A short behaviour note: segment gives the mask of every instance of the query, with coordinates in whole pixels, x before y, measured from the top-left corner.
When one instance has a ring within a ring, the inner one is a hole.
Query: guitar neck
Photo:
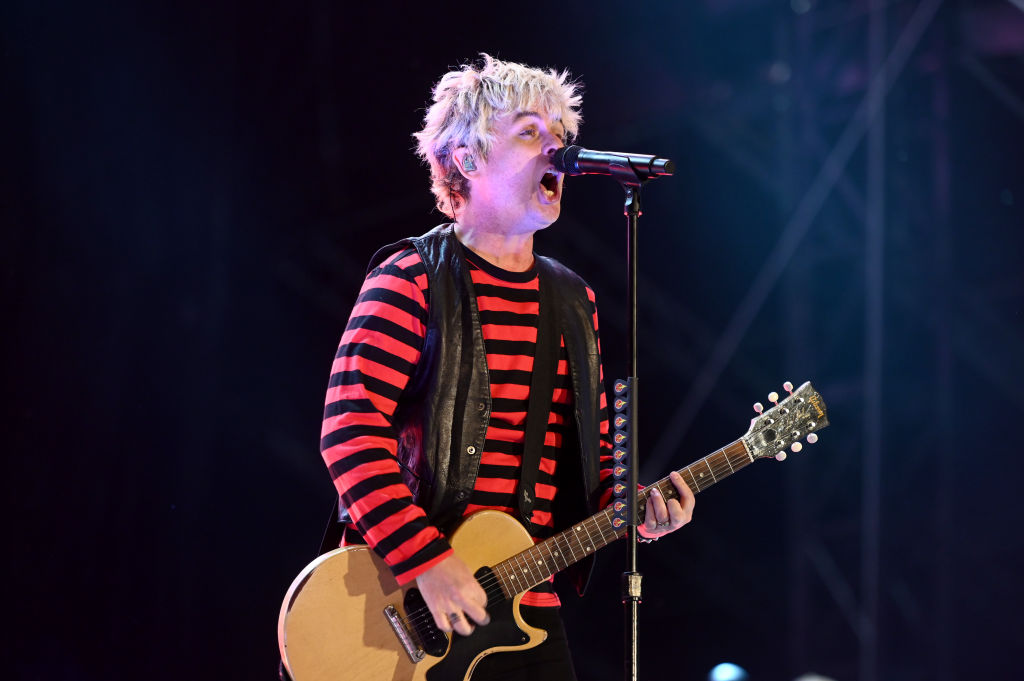
[[[614,510],[610,507],[510,558],[491,567],[508,599],[547,580],[553,575],[626,535],[626,525],[616,526]],[[751,463],[754,459],[741,439],[716,451],[678,471],[695,495]],[[677,498],[678,494],[668,476],[638,492],[638,520],[642,523],[650,490],[656,487],[665,499]]]

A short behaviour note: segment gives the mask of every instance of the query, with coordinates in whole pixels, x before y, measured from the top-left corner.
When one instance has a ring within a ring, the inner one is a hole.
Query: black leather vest
[[[398,457],[403,469],[403,477],[413,494],[415,502],[426,510],[432,522],[447,533],[462,517],[477,477],[491,410],[488,370],[479,314],[468,267],[452,225],[446,223],[417,238],[406,239],[379,250],[369,265],[371,270],[396,251],[414,246],[424,264],[429,285],[428,321],[421,358],[395,412],[393,424],[398,434]],[[574,396],[576,438],[567,437],[558,467],[558,492],[554,512],[558,530],[599,510],[600,396],[604,388],[600,378],[600,358],[592,318],[592,306],[582,279],[553,259],[537,256],[536,261],[541,286],[555,286],[559,322],[567,351]],[[574,581],[582,594],[593,563],[587,559],[575,569]]]

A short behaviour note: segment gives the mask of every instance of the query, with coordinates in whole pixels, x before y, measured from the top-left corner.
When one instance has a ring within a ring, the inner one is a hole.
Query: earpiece
[[[466,172],[473,171],[477,169],[472,155],[465,155],[463,162],[463,167]]]

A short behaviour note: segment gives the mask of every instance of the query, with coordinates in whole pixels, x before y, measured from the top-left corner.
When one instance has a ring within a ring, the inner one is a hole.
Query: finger
[[[473,585],[473,590],[472,594],[473,598],[473,602],[481,607],[486,607],[488,600],[488,595],[479,581],[474,580]]]
[[[446,613],[439,612],[433,614],[434,624],[441,632],[450,633],[452,630],[452,626]]]
[[[695,496],[690,488],[685,482],[681,475],[673,471],[670,477],[679,495],[679,501],[688,518],[692,516],[692,512],[695,504]]]
[[[652,488],[648,498],[645,510],[645,515],[643,527],[647,532],[654,532],[655,530],[657,520],[656,519],[655,503],[656,497],[660,496],[657,492],[656,488]]]
[[[485,625],[490,622],[490,618],[485,608],[478,604],[469,604],[464,609],[465,613],[475,622],[480,625]]]
[[[462,612],[458,611],[453,611],[447,614],[447,618],[453,630],[457,633],[463,636],[469,636],[473,630],[473,626]]]
[[[459,594],[460,596],[459,604],[463,612],[475,622],[482,625],[489,623],[489,617],[486,611],[487,596],[481,585],[477,582],[473,581],[470,588],[466,589]]]
[[[678,529],[689,522],[689,518],[686,512],[679,502],[673,499],[668,502],[668,509],[671,520],[670,521],[670,526],[672,530]]]
[[[657,487],[652,487],[645,516],[645,526],[648,531],[653,532],[657,531],[658,525],[668,521],[669,516],[665,501]]]
[[[464,595],[462,606],[463,611],[477,623],[483,625],[489,623],[490,619],[486,609],[488,598],[486,593],[480,583],[474,580],[468,592],[463,594]]]

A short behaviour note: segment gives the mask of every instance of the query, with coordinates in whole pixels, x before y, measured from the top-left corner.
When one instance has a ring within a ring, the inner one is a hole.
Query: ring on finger
[[[456,612],[448,613],[447,616],[449,620],[453,625],[459,621],[460,617],[460,613]]]
[[[669,520],[664,522],[658,522],[656,525],[657,528],[662,528],[667,527],[671,524]]]

